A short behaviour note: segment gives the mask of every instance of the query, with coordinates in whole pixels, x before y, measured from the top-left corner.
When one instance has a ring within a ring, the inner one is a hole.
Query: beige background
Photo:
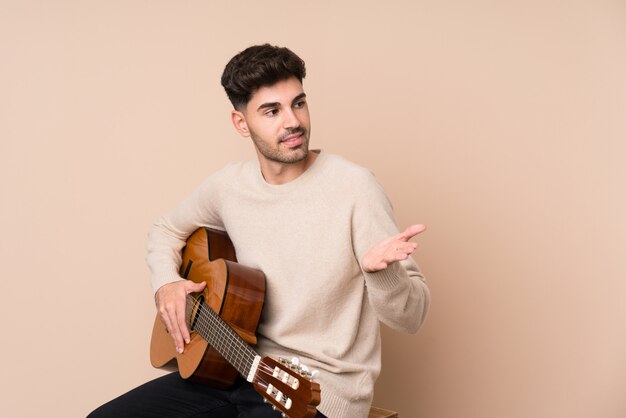
[[[398,409],[402,418],[622,418],[626,416],[626,203],[624,195],[626,148],[626,3],[620,0],[528,1],[473,0],[265,2],[161,1],[0,1],[0,238],[2,357],[0,416],[7,417],[81,417],[99,404],[159,374],[148,363],[149,334],[154,311],[144,253],[146,233],[155,217],[172,207],[207,175],[231,160],[254,157],[250,144],[236,135],[228,121],[229,104],[218,82],[223,66],[232,55],[251,44],[266,41],[291,47],[308,62],[306,86],[313,119],[313,145],[345,156],[372,169],[386,187],[396,209],[401,226],[420,221],[429,225],[416,257],[429,279],[434,303],[426,323],[417,337],[384,330],[384,369],[375,394],[377,405]]]

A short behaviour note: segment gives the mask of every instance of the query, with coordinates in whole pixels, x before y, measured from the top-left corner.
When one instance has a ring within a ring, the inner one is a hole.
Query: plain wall
[[[188,194],[205,176],[233,160],[255,158],[251,144],[237,136],[229,122],[230,106],[218,81],[227,59],[251,44],[266,42],[288,46],[305,59],[309,74],[305,82],[312,118],[312,146],[345,156],[372,169],[389,192],[401,227],[417,221],[428,225],[415,257],[427,276],[432,292],[432,309],[419,335],[405,335],[383,329],[383,371],[374,396],[377,405],[398,410],[403,418],[617,418],[626,417],[626,198],[626,3],[622,1],[524,1],[474,0],[265,2],[0,0],[0,280],[3,366],[0,375],[1,417],[78,417],[124,391],[160,374],[148,362],[149,338],[155,311],[144,259],[146,235],[152,222]]]

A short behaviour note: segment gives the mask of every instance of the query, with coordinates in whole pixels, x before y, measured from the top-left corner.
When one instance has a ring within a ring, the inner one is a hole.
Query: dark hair
[[[249,47],[232,58],[226,66],[221,78],[221,83],[235,109],[241,109],[247,105],[253,93],[263,86],[270,86],[280,81],[295,77],[301,82],[306,77],[305,62],[288,48],[264,44]]]

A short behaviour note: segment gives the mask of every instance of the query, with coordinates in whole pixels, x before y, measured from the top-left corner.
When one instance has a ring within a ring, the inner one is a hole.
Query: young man
[[[418,267],[410,257],[416,246],[410,239],[425,229],[424,225],[414,225],[401,232],[397,229],[390,204],[381,187],[369,171],[324,151],[308,151],[311,127],[307,102],[302,82],[305,76],[305,63],[290,50],[265,44],[248,48],[231,59],[224,70],[222,84],[234,107],[230,117],[235,128],[242,136],[252,139],[258,160],[231,164],[207,178],[197,190],[170,213],[159,219],[150,233],[147,260],[151,270],[157,308],[180,353],[191,338],[185,322],[185,296],[205,287],[179,277],[180,253],[189,235],[202,226],[227,231],[234,245],[239,263],[263,271],[266,277],[266,299],[258,332],[257,350],[262,356],[297,358],[319,372],[316,380],[322,385],[318,417],[361,418],[367,417],[380,367],[379,321],[401,331],[416,332],[423,320],[429,303],[429,293]],[[182,380],[177,374],[170,374],[140,387],[96,410],[93,416],[275,417],[281,416],[265,404],[248,382],[240,380],[232,390],[222,391]]]

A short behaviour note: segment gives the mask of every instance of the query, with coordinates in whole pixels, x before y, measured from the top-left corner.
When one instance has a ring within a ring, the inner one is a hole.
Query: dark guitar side
[[[207,285],[203,293],[206,303],[233,329],[250,345],[256,344],[256,332],[264,302],[265,290],[265,277],[262,272],[236,263],[236,257],[233,245],[225,232],[201,227],[190,236],[182,253],[181,276],[198,283],[206,280]],[[185,351],[181,354],[177,354],[172,340],[158,314],[153,329],[150,354],[151,362],[154,367],[178,370],[181,377],[208,384],[217,388],[227,388],[233,384],[238,374],[237,370],[232,366],[196,332],[192,332],[190,343],[185,346]]]

